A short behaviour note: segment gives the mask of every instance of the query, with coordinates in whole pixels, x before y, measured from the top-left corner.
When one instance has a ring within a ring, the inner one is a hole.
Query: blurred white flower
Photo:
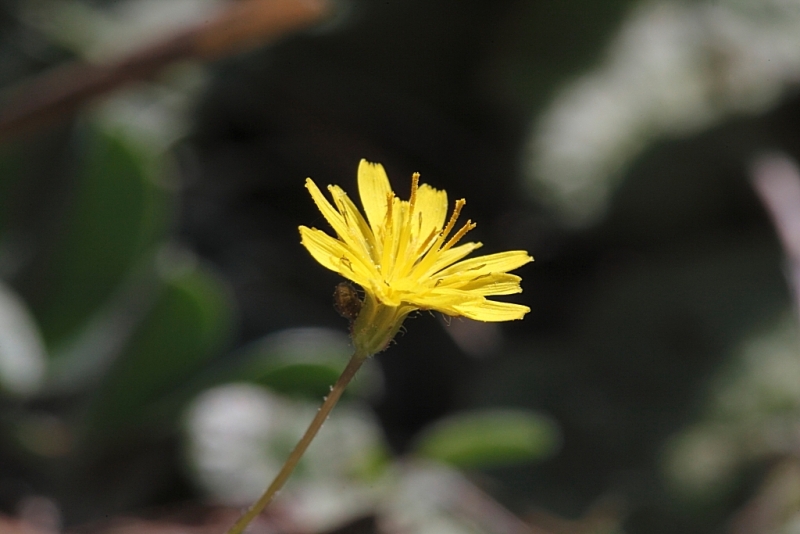
[[[695,424],[682,430],[671,439],[664,450],[664,474],[675,493],[696,502],[711,499],[727,494],[736,487],[735,481],[745,465],[766,459],[795,455],[800,445],[800,425],[797,418],[800,413],[800,338],[796,317],[788,314],[770,327],[745,339],[738,348],[736,358],[712,380],[704,416]]]
[[[609,47],[604,61],[596,70],[579,78],[562,90],[533,127],[529,143],[529,161],[527,169],[531,191],[561,214],[565,222],[577,225],[589,224],[602,215],[621,173],[645,147],[660,137],[684,135],[705,128],[729,114],[762,112],[774,104],[800,77],[800,2],[783,0],[730,0],[718,2],[685,3],[660,1],[645,4],[633,12]]]
[[[361,516],[376,515],[382,531],[440,534],[469,534],[503,532],[528,532],[528,527],[475,486],[461,472],[433,462],[408,459],[380,464],[377,459],[389,460],[379,427],[369,412],[347,404],[337,408],[310,447],[280,499],[280,518],[300,531],[327,531]],[[276,473],[317,407],[312,403],[290,401],[251,384],[229,384],[206,391],[193,402],[187,413],[187,458],[197,483],[217,501],[236,506],[248,504],[258,497]]]
[[[45,345],[37,325],[23,301],[9,288],[0,282],[0,389],[16,395],[31,395],[38,391],[45,377],[47,362]]]
[[[235,384],[208,390],[194,401],[187,415],[188,439],[188,457],[190,465],[202,486],[214,497],[223,502],[238,505],[250,501],[259,496],[268,482],[280,468],[281,460],[267,453],[272,438],[288,420],[288,416],[281,403],[261,388],[244,384]]]
[[[187,454],[190,466],[200,485],[216,500],[233,505],[248,504],[258,497],[273,478],[318,408],[315,403],[293,401],[271,393],[261,387],[248,384],[229,384],[206,391],[193,402],[187,414]],[[328,528],[373,506],[378,495],[359,479],[368,468],[367,464],[385,451],[380,428],[369,412],[350,405],[343,405],[332,414],[303,458],[286,491],[293,497],[285,500],[287,512],[311,531]]]

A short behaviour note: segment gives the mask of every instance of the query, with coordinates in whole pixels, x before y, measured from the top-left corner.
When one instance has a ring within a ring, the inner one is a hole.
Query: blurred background
[[[268,484],[349,357],[347,324],[331,307],[337,276],[318,265],[299,244],[298,224],[327,228],[302,184],[307,176],[354,193],[359,159],[382,162],[401,197],[416,170],[424,182],[468,201],[464,215],[479,222],[471,237],[486,244],[484,252],[527,249],[537,260],[520,270],[525,292],[512,299],[533,309],[523,322],[486,324],[422,313],[409,319],[395,345],[366,364],[279,498],[253,527],[255,533],[800,534],[800,358],[797,310],[800,276],[800,0],[388,0],[0,0],[0,531],[14,533],[221,533]]]

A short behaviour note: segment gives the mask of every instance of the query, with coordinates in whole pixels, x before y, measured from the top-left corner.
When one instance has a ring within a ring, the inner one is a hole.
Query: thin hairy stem
[[[351,358],[306,431],[271,484],[264,493],[237,521],[227,532],[227,534],[241,534],[250,523],[254,519],[264,510],[288,479],[303,455],[336,404],[347,386],[367,357],[356,352]]]

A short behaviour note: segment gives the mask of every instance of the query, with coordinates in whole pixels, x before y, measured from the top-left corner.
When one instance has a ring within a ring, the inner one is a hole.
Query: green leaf
[[[312,398],[319,398],[328,394],[330,386],[336,382],[341,370],[328,365],[320,364],[286,364],[264,369],[258,374],[252,376],[252,381],[267,387],[276,392],[286,395],[294,395]]]
[[[352,351],[346,336],[342,333],[322,328],[296,328],[282,331],[269,335],[244,350],[240,358],[244,363],[229,380],[244,380],[257,383],[281,394],[318,400],[329,393],[331,385],[335,383],[346,364]],[[359,379],[353,383],[356,390],[373,385],[376,377],[368,370],[359,373]]]
[[[137,329],[123,353],[110,372],[93,404],[88,419],[92,433],[112,434],[125,427],[133,427],[174,416],[180,407],[174,403],[166,403],[171,408],[165,411],[164,404],[157,404],[182,389],[186,381],[206,362],[221,351],[229,337],[233,320],[233,306],[226,287],[218,279],[202,269],[192,269],[166,277],[162,290],[151,311]]]
[[[38,297],[30,300],[48,345],[52,346],[73,334],[101,304],[105,302],[129,272],[133,264],[165,234],[170,215],[170,194],[158,181],[161,171],[152,154],[147,154],[133,146],[121,135],[95,129],[88,130],[82,141],[82,153],[63,223],[46,269],[41,278],[44,286]]]
[[[417,441],[414,451],[417,455],[466,469],[497,467],[505,465],[541,460],[554,454],[560,443],[560,434],[553,420],[536,413],[522,410],[483,410],[463,413],[441,420],[425,430]]]
[[[20,149],[16,144],[8,143],[0,144],[0,238],[4,237],[11,223],[14,202],[16,198],[15,190],[23,174],[23,170],[24,164]]]

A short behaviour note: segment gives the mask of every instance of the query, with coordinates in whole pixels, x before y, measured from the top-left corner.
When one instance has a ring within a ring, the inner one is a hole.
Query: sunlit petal
[[[430,267],[423,273],[414,273],[421,277],[428,277],[437,278],[434,274],[462,259],[478,248],[482,247],[482,243],[478,242],[469,242],[452,248],[444,252],[439,254]]]
[[[348,196],[340,187],[331,185],[329,190],[352,240],[359,247],[361,252],[374,260],[376,257],[376,242],[372,231],[362,215]]]
[[[323,266],[361,285],[375,275],[367,265],[343,243],[331,237],[318,229],[300,226],[301,242],[315,259]]]
[[[362,159],[358,168],[358,187],[361,200],[367,219],[374,231],[383,225],[387,207],[387,196],[392,194],[392,192],[388,178],[382,165],[377,163],[371,163]]]
[[[456,307],[483,298],[479,295],[458,289],[448,288],[437,288],[429,291],[405,295],[407,300],[422,309],[435,310],[446,314],[456,316],[461,314],[456,311]]]
[[[518,268],[534,260],[526,251],[508,251],[464,260],[449,267],[437,273],[437,277],[444,277],[453,274],[468,272],[477,276],[478,275],[499,272],[507,272]]]
[[[530,308],[526,306],[512,303],[500,302],[489,300],[484,300],[478,303],[473,302],[457,305],[456,308],[460,315],[475,320],[487,322],[499,322],[522,319],[524,315],[530,312]]]
[[[522,291],[520,284],[521,280],[519,276],[507,273],[493,273],[491,274],[486,274],[475,277],[468,277],[461,275],[455,275],[443,280],[439,287],[452,287],[475,294],[484,296],[517,294]]]
[[[306,178],[305,185],[316,205],[326,220],[331,226],[338,236],[342,238],[347,239],[349,232],[342,216],[329,202],[321,191],[311,178]]]
[[[411,226],[412,235],[416,237],[421,236],[424,240],[433,230],[440,231],[443,227],[447,214],[447,193],[443,190],[438,190],[426,184],[422,184],[417,191],[415,213],[410,222]]]

